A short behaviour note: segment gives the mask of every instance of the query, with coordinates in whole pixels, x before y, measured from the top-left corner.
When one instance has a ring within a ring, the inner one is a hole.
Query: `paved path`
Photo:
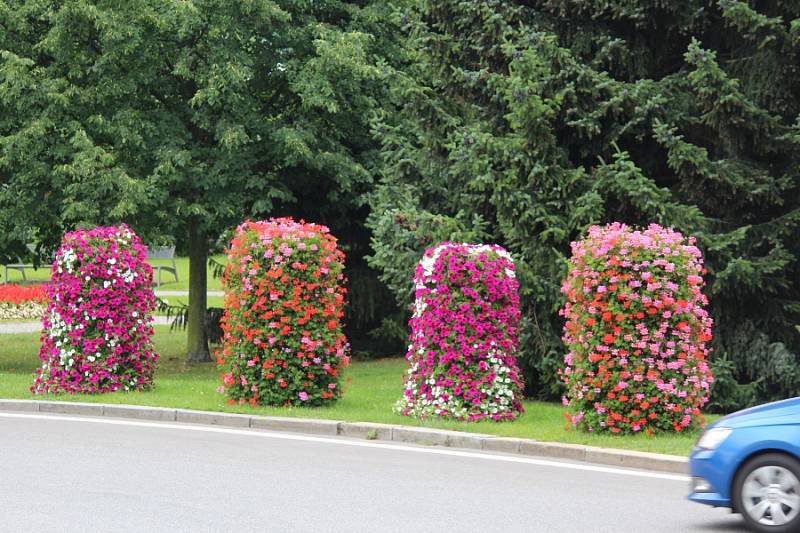
[[[0,323],[0,335],[5,334],[12,334],[37,332],[41,330],[41,321],[26,321],[24,322],[6,322]],[[154,323],[157,325],[169,325],[170,321],[164,316],[154,316]]]
[[[365,441],[129,420],[86,419],[57,415],[0,413],[0,531],[27,532],[139,531],[334,532],[591,532],[731,532],[744,531],[740,518],[720,509],[710,509],[685,500],[689,480],[682,476],[552,461],[527,461],[517,457],[429,447],[413,447]]]

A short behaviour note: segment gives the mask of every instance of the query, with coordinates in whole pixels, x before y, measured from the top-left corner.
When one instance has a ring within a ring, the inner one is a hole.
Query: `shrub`
[[[426,250],[415,271],[415,308],[410,322],[411,342],[406,357],[410,364],[405,384],[404,398],[397,403],[397,411],[422,418],[433,416],[471,421],[480,419],[507,420],[516,418],[523,410],[519,397],[523,387],[517,363],[519,310],[518,303],[518,284],[515,278],[513,261],[508,253],[500,246],[459,244],[446,242]]]
[[[562,287],[567,301],[560,313],[566,318],[563,338],[568,350],[562,375],[568,391],[563,403],[570,405],[569,418],[574,425],[589,431],[631,432],[682,431],[702,419],[700,409],[708,400],[710,383],[713,379],[707,361],[712,321],[704,308],[708,303],[702,292],[703,278],[702,255],[691,237],[687,240],[678,232],[655,225],[639,232],[617,222],[603,227],[591,226],[586,239],[572,244],[571,269]]]
[[[340,397],[339,372],[348,362],[348,347],[341,323],[346,292],[343,286],[344,254],[337,247],[337,241],[325,226],[281,218],[258,222],[246,222],[239,227],[232,241],[222,282],[226,293],[222,323],[224,345],[217,359],[223,370],[221,392],[227,393],[230,402],[283,406],[294,405],[314,406],[332,402]]]
[[[44,312],[46,305],[47,298],[43,285],[24,286],[12,284],[0,285],[0,320],[15,320],[40,319]]]
[[[36,393],[84,392],[101,393],[123,390],[143,390],[151,387],[157,357],[152,342],[152,314],[155,302],[152,286],[152,268],[145,262],[146,249],[137,236],[125,225],[74,231],[65,235],[53,264],[51,283],[45,287],[49,302],[43,320],[40,354],[42,365],[37,371],[32,391]]]

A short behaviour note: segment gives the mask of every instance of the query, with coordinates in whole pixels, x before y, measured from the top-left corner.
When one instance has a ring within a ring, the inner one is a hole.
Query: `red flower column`
[[[563,338],[568,349],[562,374],[568,390],[563,402],[572,408],[569,417],[573,424],[589,431],[608,431],[615,433],[682,431],[702,419],[700,410],[708,399],[712,376],[707,361],[712,322],[705,308],[708,302],[702,292],[703,278],[702,256],[693,239],[654,224],[641,232],[616,222],[604,227],[591,227],[585,240],[572,244],[571,270],[562,287],[567,300],[561,313],[566,319]]]
[[[36,393],[82,392],[101,393],[123,390],[142,390],[152,387],[154,370],[158,357],[152,345],[152,314],[156,303],[152,287],[152,269],[146,262],[146,249],[134,232],[125,225],[74,231],[65,235],[52,267],[52,279],[46,290],[49,301],[43,320],[40,354],[42,365],[37,371],[32,391]]]
[[[433,416],[463,420],[512,420],[523,411],[520,399],[523,385],[516,359],[520,313],[518,305],[518,284],[515,278],[514,265],[508,252],[499,246],[443,243],[426,251],[415,272],[415,311],[411,320],[411,344],[406,357],[410,363],[403,398],[395,407],[400,413],[423,418]]]
[[[228,262],[223,279],[225,293],[225,310],[222,322],[224,345],[217,359],[222,369],[223,386],[219,388],[229,396],[229,403],[273,405],[319,405],[331,402],[340,397],[339,372],[348,362],[348,347],[341,322],[345,300],[344,275],[344,254],[337,247],[337,241],[325,226],[294,221],[288,217],[258,222],[246,222],[238,228],[228,253]]]

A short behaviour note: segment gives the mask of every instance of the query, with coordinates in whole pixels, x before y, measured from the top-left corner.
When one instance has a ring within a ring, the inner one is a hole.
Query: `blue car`
[[[755,531],[776,533],[800,532],[800,397],[742,410],[718,420],[703,432],[690,456],[690,472],[693,480],[689,500],[718,507],[727,507],[742,515],[748,526]]]

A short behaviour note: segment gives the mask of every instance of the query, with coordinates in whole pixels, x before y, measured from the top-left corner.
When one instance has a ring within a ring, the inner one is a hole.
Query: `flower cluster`
[[[712,321],[705,309],[707,299],[700,289],[704,286],[702,256],[691,237],[687,240],[678,232],[655,225],[639,232],[617,222],[603,227],[591,226],[586,239],[572,244],[571,270],[561,288],[567,300],[560,314],[566,318],[563,338],[568,350],[561,376],[568,388],[564,403],[571,408],[567,415],[573,425],[591,431],[609,431],[613,433],[681,431],[702,420],[700,409],[707,402],[712,378],[707,361]]]
[[[246,222],[238,227],[228,252],[228,260],[222,282],[226,293],[222,323],[224,347],[218,355],[224,385],[219,390],[228,394],[228,402],[283,406],[294,405],[314,406],[332,402],[341,395],[339,372],[348,362],[348,346],[341,324],[345,300],[344,277],[344,254],[337,247],[337,241],[325,226],[280,218],[257,222]]]
[[[15,320],[40,319],[44,312],[47,300],[43,285],[37,285],[25,286],[10,284],[0,285],[0,320]]]
[[[152,321],[155,299],[152,287],[152,268],[145,262],[146,249],[137,236],[125,225],[74,231],[65,235],[52,267],[52,279],[46,290],[49,301],[43,320],[40,354],[42,365],[37,371],[32,391],[36,393],[52,393],[69,392],[102,393],[120,390],[142,390],[151,387],[157,357],[151,339],[153,334]]]
[[[406,357],[410,364],[405,383],[404,398],[397,403],[397,412],[422,418],[433,416],[471,421],[480,419],[509,420],[516,418],[523,410],[520,399],[523,384],[517,364],[519,311],[518,300],[518,283],[515,278],[514,264],[508,252],[498,246],[443,243],[426,251],[417,267],[415,275],[415,309],[410,321],[411,343]]]

